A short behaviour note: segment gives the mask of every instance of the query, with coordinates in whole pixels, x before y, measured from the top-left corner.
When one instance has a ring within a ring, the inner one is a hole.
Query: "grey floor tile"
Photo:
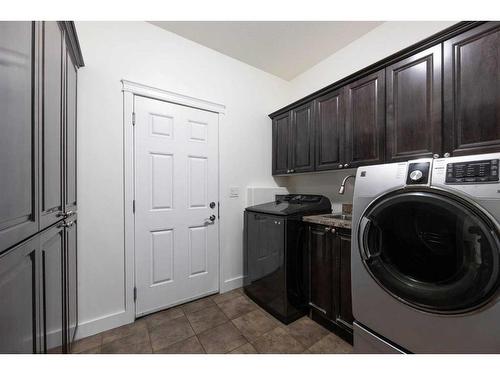
[[[182,341],[194,335],[194,333],[188,320],[185,316],[183,316],[178,318],[171,320],[153,327],[149,330],[151,342],[154,351],[158,351],[169,346]]]
[[[307,317],[303,317],[290,324],[286,328],[287,332],[307,348],[311,346],[329,333],[329,331],[314,321]]]
[[[117,339],[110,342],[102,345],[101,350],[102,354],[141,354],[152,353],[152,349],[151,344],[147,330],[135,333],[122,338]]]
[[[247,343],[247,341],[239,331],[231,322],[228,322],[201,333],[198,337],[206,352],[209,353],[227,353]]]
[[[267,316],[260,310],[256,309],[233,320],[233,324],[237,327],[247,340],[253,342],[263,334],[273,329],[279,325]]]
[[[215,303],[212,298],[211,296],[203,298],[202,298],[185,304],[181,306],[185,314],[186,314],[198,311],[215,305]]]
[[[212,298],[215,303],[219,303],[238,297],[242,295],[242,290],[240,289],[234,289],[234,290],[221,294],[214,295]]]
[[[138,320],[132,323],[115,328],[102,333],[102,345],[109,343],[118,339],[124,338],[128,336],[138,334],[147,331],[147,327],[145,322],[141,320]]]
[[[228,354],[258,354],[256,350],[251,343],[247,343],[235,349]]]
[[[155,313],[151,314],[143,318],[141,318],[148,326],[150,328],[168,321],[174,319],[181,317],[184,315],[182,308],[178,307],[175,307]]]
[[[218,305],[220,308],[229,319],[233,319],[237,317],[257,309],[257,305],[251,301],[245,296],[241,296],[225,301],[218,303]]]
[[[155,351],[155,353],[164,354],[205,354],[205,352],[197,337],[193,335],[192,337],[162,349]]]
[[[75,341],[72,346],[72,353],[79,353],[85,351],[90,350],[97,347],[100,347],[102,343],[102,334],[100,333],[95,335],[91,336]]]
[[[187,317],[192,327],[196,334],[198,334],[206,330],[217,326],[223,323],[229,321],[225,315],[216,305],[191,313],[187,313]]]
[[[271,331],[266,333],[254,342],[252,344],[259,353],[280,354],[298,354],[303,352],[306,348],[299,342],[290,335],[289,335],[285,329],[281,327],[277,327]]]
[[[332,333],[330,333],[324,337],[316,343],[309,348],[309,351],[314,354],[349,354],[353,352],[353,348],[351,345]]]

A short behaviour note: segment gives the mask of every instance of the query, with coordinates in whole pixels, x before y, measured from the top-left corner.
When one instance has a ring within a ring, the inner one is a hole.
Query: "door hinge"
[[[135,125],[136,119],[136,115],[134,111],[132,114],[132,125]]]
[[[138,288],[134,287],[133,293],[134,299],[134,303],[137,299],[137,289]]]
[[[133,200],[132,204],[133,202],[133,213],[135,213],[135,200]]]

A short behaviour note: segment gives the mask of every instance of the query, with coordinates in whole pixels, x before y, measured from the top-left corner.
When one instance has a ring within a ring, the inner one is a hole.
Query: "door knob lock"
[[[215,202],[211,202],[209,205],[210,208],[213,209],[215,208],[216,204]]]

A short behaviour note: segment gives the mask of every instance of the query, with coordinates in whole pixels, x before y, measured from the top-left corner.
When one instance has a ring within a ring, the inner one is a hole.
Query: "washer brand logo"
[[[360,176],[361,177],[366,177],[366,171],[361,171]]]

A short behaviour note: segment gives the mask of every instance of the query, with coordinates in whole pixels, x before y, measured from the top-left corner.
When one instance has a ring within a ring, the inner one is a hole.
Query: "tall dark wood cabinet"
[[[77,261],[76,204],[76,127],[77,121],[76,96],[77,68],[84,66],[73,22],[59,22],[0,22],[0,85],[1,89],[0,112],[0,223],[0,323],[0,353],[24,353],[67,352],[77,327],[76,268]]]
[[[344,160],[344,138],[345,116],[345,90],[341,88],[325,95],[315,100],[315,136],[316,140],[315,149],[316,153],[315,164],[315,170],[327,170],[343,168]]]
[[[309,172],[314,170],[314,138],[313,115],[313,103],[311,102],[303,105],[291,111],[291,137],[290,160],[290,172],[292,173]]]
[[[488,22],[444,42],[444,135],[444,151],[455,156],[470,154],[494,152],[500,151],[500,22]]]
[[[441,45],[437,45],[398,62],[386,68],[387,111],[386,124],[386,162],[406,161],[410,158],[431,157],[442,154],[442,146],[441,131],[442,125],[441,108],[442,104],[441,97],[442,76],[441,71],[442,67],[441,60]]]
[[[360,165],[378,164],[384,162],[384,156],[385,146],[384,142],[385,136],[385,71],[381,70],[377,72],[362,78],[346,86],[346,113],[345,136],[346,167],[356,167]]]

